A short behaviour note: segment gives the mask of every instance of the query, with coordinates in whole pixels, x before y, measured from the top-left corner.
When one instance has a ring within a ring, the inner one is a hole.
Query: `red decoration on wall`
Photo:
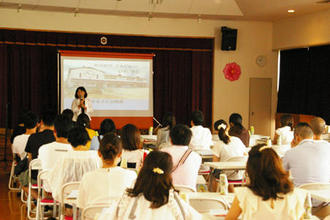
[[[241,70],[239,65],[237,63],[233,62],[231,63],[226,64],[225,69],[224,67],[223,71],[225,78],[231,81],[233,81],[238,80],[241,74]]]

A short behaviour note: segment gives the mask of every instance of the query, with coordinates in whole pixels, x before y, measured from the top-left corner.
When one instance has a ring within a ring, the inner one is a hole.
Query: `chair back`
[[[309,183],[301,185],[298,187],[306,190],[329,190],[330,192],[330,183]]]
[[[196,189],[193,188],[189,186],[183,185],[174,185],[174,189],[178,190],[180,192],[196,192]]]
[[[247,161],[248,157],[246,156],[234,156],[232,157],[231,157],[227,160],[225,161],[228,162],[236,162]]]
[[[219,196],[219,198],[215,199],[211,198],[193,199],[189,199],[189,204],[197,211],[201,213],[207,213],[211,211],[212,210],[228,210],[229,208],[229,206],[227,202]]]
[[[89,206],[83,209],[81,217],[81,220],[93,220],[101,213],[103,209],[108,208],[112,205],[110,204],[97,204],[99,205],[95,205]]]
[[[76,197],[69,198],[69,195],[74,191],[79,192],[79,190],[80,182],[71,182],[64,184],[61,189],[60,202],[60,219],[64,219],[65,209],[65,204],[71,204],[76,202],[78,198]]]

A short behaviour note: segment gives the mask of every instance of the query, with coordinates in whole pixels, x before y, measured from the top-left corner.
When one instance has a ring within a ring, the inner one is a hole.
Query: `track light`
[[[20,4],[18,4],[17,11],[17,13],[20,13],[22,9],[22,5]]]

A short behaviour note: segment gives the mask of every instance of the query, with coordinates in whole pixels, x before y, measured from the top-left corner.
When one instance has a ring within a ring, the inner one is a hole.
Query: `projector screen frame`
[[[150,62],[149,67],[150,65],[149,84],[149,96],[148,98],[149,102],[149,106],[148,110],[137,112],[139,111],[133,110],[111,110],[110,115],[108,110],[98,111],[93,113],[91,117],[153,117],[153,58],[155,54],[124,53],[102,52],[84,51],[60,50],[58,50],[58,100],[59,112],[62,112],[64,109],[64,99],[63,94],[64,88],[62,76],[63,70],[62,62],[64,58],[74,59],[80,57],[85,57],[90,59],[94,59],[98,60],[104,58],[110,58],[115,60],[128,59],[135,61],[147,60]],[[72,94],[72,101],[74,98],[74,94]]]

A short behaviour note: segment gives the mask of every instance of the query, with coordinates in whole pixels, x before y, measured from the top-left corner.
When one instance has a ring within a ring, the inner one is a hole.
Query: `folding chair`
[[[15,154],[13,154],[13,158],[10,174],[9,183],[8,181],[8,186],[9,190],[16,191],[20,191],[21,189],[21,187],[20,186],[14,187],[14,183],[18,181],[18,177],[14,175],[14,170],[17,163],[16,164],[15,158]]]
[[[47,206],[53,206],[53,216],[54,218],[58,215],[56,215],[57,211],[56,209],[58,204],[53,198],[49,198],[45,197],[45,191],[43,188],[43,180],[46,179],[46,176],[48,172],[47,170],[42,170],[44,171],[39,172],[37,179],[38,198],[37,201],[36,219],[38,220],[40,219],[44,219],[44,207]]]
[[[36,184],[32,184],[32,178],[31,176],[32,170],[41,170],[42,168],[41,164],[41,160],[37,159],[35,159],[31,161],[29,165],[28,176],[28,194],[27,203],[28,211],[27,213],[28,219],[36,219],[36,217],[32,217],[31,215],[32,211],[31,202],[32,204],[31,191],[34,189],[38,190],[38,185]]]
[[[81,216],[81,220],[93,220],[104,210],[102,209],[109,208],[112,204],[110,203],[108,204],[102,204],[89,206],[83,209],[82,215]]]
[[[174,189],[178,190],[180,192],[196,192],[196,189],[193,188],[189,186],[183,185],[174,185]]]
[[[65,208],[65,204],[69,204],[73,206],[74,211],[73,215],[73,219],[76,219],[77,214],[76,209],[77,211],[77,197],[68,198],[68,197],[73,191],[77,191],[79,190],[80,182],[71,182],[64,184],[62,187],[60,199],[60,220],[68,219],[64,214]]]

